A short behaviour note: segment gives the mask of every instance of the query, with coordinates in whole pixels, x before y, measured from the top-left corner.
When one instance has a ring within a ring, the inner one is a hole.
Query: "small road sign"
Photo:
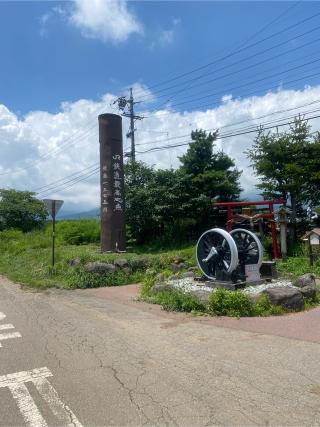
[[[48,211],[52,218],[52,265],[54,268],[55,260],[55,222],[56,216],[63,204],[65,202],[61,200],[45,199],[43,201]]]
[[[64,202],[65,201],[60,200],[44,199],[43,201],[49,213],[52,217],[52,218],[56,216],[61,208]]]

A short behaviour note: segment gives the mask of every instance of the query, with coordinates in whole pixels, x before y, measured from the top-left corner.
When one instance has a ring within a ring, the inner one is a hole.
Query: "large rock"
[[[129,264],[127,260],[125,259],[117,259],[114,261],[114,265],[117,267],[122,269],[125,268],[129,267]]]
[[[190,294],[197,298],[204,303],[207,304],[209,300],[209,298],[212,293],[211,291],[202,289],[198,289],[200,290],[194,290],[190,291]]]
[[[151,293],[153,294],[157,294],[163,292],[173,292],[177,289],[175,287],[169,284],[165,283],[156,283],[151,289]]]
[[[180,276],[183,278],[193,278],[195,277],[195,273],[192,271],[188,271],[184,273]]]
[[[259,292],[257,293],[248,293],[246,294],[251,300],[254,304],[256,304],[262,296],[263,294],[263,292]]]
[[[317,292],[316,287],[310,286],[306,286],[302,288],[301,287],[300,291],[305,298],[313,300],[315,299],[316,295]]]
[[[80,265],[81,265],[81,259],[79,258],[74,258],[76,259],[72,259],[69,261],[69,265],[72,267],[76,267]]]
[[[288,287],[280,287],[278,288],[270,288],[263,291],[269,298],[271,303],[275,305],[281,305],[289,309],[296,310],[300,310],[304,307],[304,303],[302,294],[299,289],[292,288]]]
[[[301,288],[308,286],[316,287],[316,283],[315,276],[311,273],[307,273],[301,276],[295,281],[293,283],[294,286]]]
[[[186,267],[187,266],[183,263],[175,264],[177,263],[172,263],[171,266],[172,271],[175,273],[179,272],[185,269]]]
[[[85,271],[91,273],[106,274],[115,272],[116,268],[113,264],[109,264],[97,261],[95,262],[90,262],[86,263],[84,267]]]

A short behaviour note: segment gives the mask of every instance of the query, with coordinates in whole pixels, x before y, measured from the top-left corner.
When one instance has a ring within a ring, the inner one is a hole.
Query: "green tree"
[[[153,202],[151,200],[150,188],[152,184],[155,172],[153,168],[146,165],[142,162],[130,162],[125,165],[125,185],[126,207],[126,221],[129,227],[128,234],[132,238],[138,243],[143,243],[147,240],[147,236],[153,236],[157,228],[157,224],[155,219]]]
[[[33,229],[38,228],[44,225],[47,216],[47,212],[43,203],[44,202],[37,200],[34,192],[23,191],[0,189],[0,230],[14,228],[22,230],[23,232],[27,232]]]
[[[265,132],[263,128],[260,128],[254,142],[252,149],[248,150],[247,154],[253,168],[260,181],[256,188],[262,189],[262,193],[265,198],[280,198],[289,199],[291,204],[292,212],[291,216],[293,224],[296,224],[297,213],[305,203],[313,206],[319,203],[319,195],[320,175],[319,171],[320,163],[320,142],[319,133],[314,138],[310,131],[310,127],[308,121],[299,116],[294,121],[287,132],[278,133]]]
[[[221,151],[214,151],[214,143],[218,136],[217,132],[211,133],[207,133],[203,130],[196,130],[191,133],[192,142],[184,155],[179,158],[181,165],[179,172],[186,186],[189,199],[191,203],[189,210],[186,214],[190,217],[197,218],[198,228],[201,229],[212,225],[214,220],[212,205],[212,200],[219,201],[229,201],[238,199],[241,191],[239,180],[241,173],[235,166],[234,162],[228,155]]]
[[[193,238],[204,228],[213,225],[212,197],[218,200],[232,200],[238,197],[240,192],[239,178],[240,172],[235,169],[233,161],[225,154],[221,152],[214,152],[213,147],[216,134],[207,134],[202,130],[192,132],[192,141],[185,155],[180,158],[181,166],[176,170],[157,170],[140,162],[128,163],[125,170],[126,196],[126,215],[129,232],[137,243],[143,243],[160,238],[177,242]]]

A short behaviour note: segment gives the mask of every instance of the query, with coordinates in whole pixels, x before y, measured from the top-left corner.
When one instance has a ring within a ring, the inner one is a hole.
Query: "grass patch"
[[[170,268],[172,262],[180,257],[185,261],[186,267],[195,265],[194,247],[190,246],[180,250],[160,251],[156,252],[151,248],[145,247],[143,252],[133,250],[125,254],[104,254],[100,252],[99,244],[95,242],[97,230],[97,222],[93,220],[82,220],[78,221],[62,221],[57,223],[57,233],[56,264],[53,270],[51,266],[51,226],[49,225],[42,230],[26,233],[16,230],[6,230],[0,233],[0,273],[5,275],[14,281],[34,287],[43,289],[51,287],[68,288],[81,288],[105,286],[122,285],[140,282],[149,278],[154,278],[158,274],[165,271],[166,275],[173,274]],[[112,263],[118,258],[125,258],[129,264],[129,272],[125,272],[119,269],[112,274],[99,274],[85,272],[84,265],[88,262],[97,261]],[[82,262],[76,267],[69,266],[70,261],[77,258]]]
[[[169,311],[188,312],[199,314],[215,316],[244,317],[264,317],[273,315],[282,315],[293,311],[286,308],[280,305],[273,305],[266,294],[261,295],[258,301],[254,302],[248,295],[240,290],[236,291],[231,291],[221,288],[212,293],[209,298],[208,304],[206,304],[190,293],[183,293],[182,291],[173,289],[164,291],[154,294],[152,288],[155,280],[150,277],[144,283],[141,290],[141,299],[147,302],[161,305],[163,309]],[[305,299],[304,309],[310,309],[320,305],[320,293],[318,292],[314,300],[309,300]]]
[[[244,293],[240,291],[230,291],[220,288],[222,289],[218,289],[210,295],[208,305],[208,312],[213,315],[220,316],[243,317],[249,317],[254,315],[254,305],[251,299]]]
[[[294,277],[297,277],[306,273],[312,273],[316,275],[316,276],[320,276],[320,258],[316,259],[313,266],[310,266],[309,258],[306,256],[298,256],[296,257],[289,257],[286,262],[278,261],[277,264],[277,268],[280,273],[288,274]]]

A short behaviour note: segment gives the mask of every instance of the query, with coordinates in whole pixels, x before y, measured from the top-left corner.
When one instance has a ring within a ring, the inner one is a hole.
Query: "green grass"
[[[50,287],[67,288],[89,288],[103,286],[115,286],[143,282],[141,298],[153,303],[160,304],[165,310],[189,312],[198,314],[235,316],[233,317],[278,315],[287,312],[283,307],[273,306],[265,295],[255,304],[242,291],[232,292],[222,289],[212,294],[207,305],[190,294],[186,294],[179,291],[159,293],[153,296],[151,289],[159,274],[167,277],[173,274],[171,270],[171,263],[180,257],[184,259],[187,268],[196,265],[194,244],[176,248],[174,242],[167,247],[156,242],[153,246],[147,246],[131,249],[127,254],[104,254],[100,252],[99,243],[99,224],[94,220],[81,220],[79,221],[62,221],[57,224],[57,237],[56,264],[53,270],[51,266],[51,228],[49,224],[44,230],[25,233],[15,230],[7,230],[0,233],[0,273],[5,275],[14,281],[40,289],[45,289]],[[315,263],[313,267],[309,267],[309,259],[305,256],[289,257],[286,263],[278,262],[278,270],[282,273],[296,277],[304,273],[313,272],[320,277],[320,258]],[[111,274],[100,275],[86,272],[84,267],[87,262],[98,261],[112,263],[118,258],[126,258],[130,267],[130,272],[118,270]],[[309,309],[320,303],[319,293],[315,301],[305,301],[305,308]],[[71,267],[69,263],[76,258],[80,259],[81,263],[76,267]]]
[[[159,273],[166,270],[168,274],[173,274],[170,270],[171,263],[178,257],[182,257],[185,261],[187,266],[195,266],[194,248],[190,246],[180,250],[173,249],[168,251],[156,251],[152,248],[145,247],[144,252],[132,250],[124,254],[104,254],[100,252],[100,248],[94,237],[97,224],[95,220],[83,220],[79,221],[62,221],[57,224],[56,266],[53,270],[51,266],[51,229],[49,224],[44,230],[25,233],[15,230],[7,230],[0,233],[0,273],[5,275],[14,281],[38,288],[44,289],[49,287],[70,288],[81,288],[116,285],[122,285],[140,282],[148,277],[154,277]],[[112,274],[101,275],[87,272],[83,269],[86,262],[99,261],[112,263],[118,258],[124,258],[128,260],[132,272],[128,273],[119,270]],[[68,262],[78,257],[81,261],[81,265],[77,267],[71,267]]]
[[[277,268],[279,272],[285,275],[289,275],[294,277],[294,278],[306,273],[313,273],[320,278],[320,257],[316,259],[313,266],[310,266],[309,258],[306,256],[297,256],[295,257],[289,257],[286,262],[278,261],[277,264]]]

